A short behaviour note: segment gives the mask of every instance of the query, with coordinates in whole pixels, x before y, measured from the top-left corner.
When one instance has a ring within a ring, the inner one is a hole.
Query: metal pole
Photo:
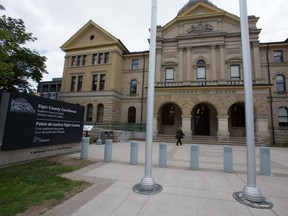
[[[145,172],[144,176],[141,180],[141,182],[133,187],[134,191],[137,192],[146,194],[148,190],[148,192],[156,193],[162,191],[162,187],[160,185],[156,184],[154,179],[152,176],[152,154],[153,132],[153,123],[154,101],[154,87],[155,77],[156,43],[156,37],[157,31],[156,33],[157,28],[156,24],[157,20],[157,0],[152,0],[151,11],[151,18],[150,41],[149,64],[148,92],[147,105],[147,116],[146,139],[145,163]]]
[[[239,0],[240,4],[240,14],[241,30],[242,52],[243,61],[244,77],[245,104],[246,129],[246,142],[247,148],[246,152],[247,156],[247,183],[243,190],[243,195],[246,200],[253,202],[262,202],[264,198],[262,197],[260,189],[256,187],[255,162],[255,143],[254,124],[253,101],[252,83],[251,70],[251,56],[250,51],[249,30],[247,10],[247,4],[246,0]]]

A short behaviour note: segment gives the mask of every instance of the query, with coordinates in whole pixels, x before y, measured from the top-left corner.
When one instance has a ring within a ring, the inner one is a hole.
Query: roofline
[[[125,56],[134,55],[141,55],[145,54],[145,55],[149,54],[149,50],[145,50],[143,51],[138,51],[134,52],[124,53]]]
[[[74,34],[60,47],[63,51],[71,50],[69,49],[64,48],[68,43],[69,45],[69,42],[75,38],[80,34],[82,34],[80,33],[88,27],[86,26],[93,25],[98,28],[105,34],[112,38],[114,40],[118,42],[125,51],[129,53],[130,52],[127,48],[122,42],[121,40],[117,38],[109,32],[91,20],[91,19],[83,26]]]
[[[283,44],[288,45],[288,37],[285,41],[281,41],[271,42],[262,42],[264,43],[260,42],[260,46],[263,45],[263,46],[266,45],[282,45]]]

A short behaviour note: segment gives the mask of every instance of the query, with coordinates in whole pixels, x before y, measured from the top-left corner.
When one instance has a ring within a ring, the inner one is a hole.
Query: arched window
[[[137,81],[138,80],[135,79],[131,80],[130,85],[130,94],[136,94],[137,92]]]
[[[199,81],[205,81],[206,79],[206,64],[204,60],[198,60],[197,63],[197,74],[196,74],[198,82]]]
[[[103,122],[104,116],[104,105],[103,104],[99,104],[97,108],[97,122]]]
[[[134,107],[129,107],[128,112],[128,123],[136,123],[136,108]]]
[[[278,110],[278,119],[279,127],[288,127],[288,109],[285,107],[280,107]]]
[[[93,105],[92,104],[88,104],[87,106],[86,115],[86,122],[92,122],[93,114]]]
[[[165,106],[164,104],[162,115],[163,113],[162,117],[163,125],[174,125],[175,108],[173,104],[166,104]]]
[[[277,75],[276,78],[276,82],[277,92],[285,92],[286,90],[285,77],[282,75]]]

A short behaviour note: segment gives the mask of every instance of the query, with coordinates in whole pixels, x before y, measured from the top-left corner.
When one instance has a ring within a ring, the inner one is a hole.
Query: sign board
[[[85,131],[88,132],[86,131],[91,131],[93,129],[93,125],[84,125],[83,128],[84,133]]]
[[[77,143],[81,142],[83,127],[84,107],[55,100],[52,100],[40,97],[14,92],[16,93],[2,93],[0,107],[0,141],[1,151],[13,150],[15,149],[28,148],[69,143]]]

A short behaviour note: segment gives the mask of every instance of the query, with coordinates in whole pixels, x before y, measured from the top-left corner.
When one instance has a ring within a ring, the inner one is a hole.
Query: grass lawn
[[[15,165],[0,169],[0,216],[13,216],[30,208],[30,207],[39,205],[48,202],[54,206],[62,202],[66,199],[87,188],[91,183],[80,181],[74,181],[60,176],[61,174],[74,171],[92,163],[90,162],[77,159],[65,158],[64,160],[59,157],[55,157],[50,159],[39,160],[23,164]]]

